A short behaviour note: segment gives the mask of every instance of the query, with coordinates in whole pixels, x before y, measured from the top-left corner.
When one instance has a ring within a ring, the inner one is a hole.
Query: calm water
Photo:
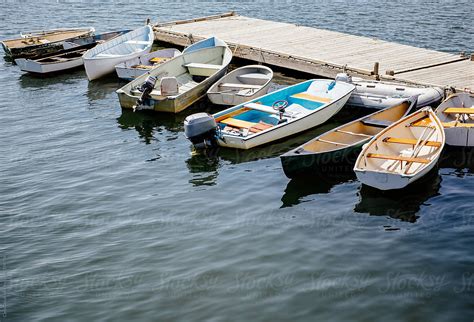
[[[42,80],[22,74],[18,68],[0,60],[0,76],[3,92],[0,108],[0,299],[0,321],[403,321],[471,321],[474,317],[474,201],[474,151],[456,150],[444,154],[438,171],[415,187],[398,194],[383,193],[364,187],[351,175],[337,173],[301,181],[289,181],[282,172],[278,155],[337,124],[333,122],[288,141],[245,152],[221,150],[216,157],[192,156],[190,145],[183,135],[182,120],[198,110],[216,111],[205,100],[178,116],[135,114],[121,110],[114,90],[120,85],[114,77],[89,84],[83,71]],[[233,10],[250,16],[291,22],[384,39],[449,52],[474,51],[471,1],[265,1],[257,4],[252,1],[184,1],[156,4],[151,1],[60,1],[0,1],[0,38],[12,37],[25,29],[46,29],[56,27],[93,25],[99,32],[141,26],[147,17],[160,21],[193,17]],[[337,123],[348,119],[342,114],[335,119]],[[296,82],[280,75],[279,81]]]

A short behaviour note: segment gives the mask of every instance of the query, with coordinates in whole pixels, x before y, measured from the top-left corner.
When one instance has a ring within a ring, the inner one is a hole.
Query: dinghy
[[[169,49],[164,49],[145,54],[127,61],[121,63],[115,66],[115,69],[119,78],[130,81],[146,73],[153,68],[158,66],[163,63],[181,54],[181,52],[177,49],[171,48],[167,48]]]
[[[368,80],[356,77],[352,77],[345,73],[341,73],[336,76],[336,80],[348,82],[355,85],[356,89],[348,100],[348,105],[367,108],[382,109],[398,104],[402,101],[413,96],[418,96],[417,108],[420,108],[435,104],[443,99],[444,93],[443,89],[436,87],[421,87],[410,86],[389,82],[382,81]]]
[[[205,39],[204,39],[195,43],[190,45],[183,50],[183,54],[202,49],[207,48],[222,46],[227,47],[227,44],[222,40],[216,37],[210,37]]]
[[[19,66],[22,71],[24,71],[36,74],[44,74],[55,73],[77,68],[83,65],[82,55],[88,50],[92,48],[98,44],[106,41],[130,31],[127,30],[123,31],[110,32],[93,36],[91,41],[82,45],[70,48],[71,49],[62,50],[54,54],[44,56],[37,59],[31,59],[21,58],[15,59],[15,63]]]
[[[456,146],[465,146],[470,147],[474,146],[474,94],[464,93],[451,94],[443,103],[442,102],[436,110],[436,114],[441,121],[445,132],[447,145]]]
[[[152,27],[147,25],[125,34],[103,44],[101,44],[86,52],[83,56],[84,65],[86,70],[86,73],[89,80],[94,80],[113,72],[115,69],[115,65],[142,55],[149,52],[152,47],[154,39],[154,35]]]
[[[232,57],[232,53],[227,46],[216,46],[218,47],[207,48],[185,53],[174,58],[153,69],[117,90],[120,102],[122,108],[131,108],[135,110],[152,110],[160,112],[165,112],[176,113],[180,112],[204,96],[210,86],[225,74]]]
[[[95,30],[91,27],[86,28],[68,29],[56,29],[48,31],[38,31],[30,32],[21,36],[21,38],[5,40],[1,42],[6,56],[12,59],[21,58],[36,58],[62,50],[74,46],[74,41],[85,38],[89,38],[93,36]]]
[[[364,184],[383,190],[401,189],[424,176],[436,165],[445,143],[445,135],[441,122],[431,108],[426,107],[402,119],[383,130],[364,146],[356,161],[354,170],[359,180]]]
[[[186,117],[184,124],[186,137],[192,142],[196,148],[218,145],[225,147],[241,149],[248,149],[290,136],[317,126],[325,122],[339,111],[347,101],[355,86],[348,83],[319,79],[317,80],[310,80],[284,88],[261,97],[225,110],[211,116],[205,113],[199,113]]]
[[[383,110],[381,110],[335,128],[322,134],[302,145],[280,156],[284,172],[287,177],[291,178],[308,173],[318,173],[327,172],[329,167],[340,164],[353,164],[360,152],[362,146],[385,128],[395,122],[407,115],[416,107],[416,96]]]
[[[207,95],[209,99],[213,104],[222,105],[230,105],[234,106],[259,97],[267,93],[271,81],[273,77],[273,72],[269,67],[258,65],[249,65],[237,69],[224,76],[219,80],[208,90]]]

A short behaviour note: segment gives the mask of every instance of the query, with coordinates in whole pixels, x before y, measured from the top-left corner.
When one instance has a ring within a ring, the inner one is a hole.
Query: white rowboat
[[[222,105],[238,105],[250,100],[257,98],[267,93],[269,87],[273,76],[273,72],[269,67],[258,65],[249,65],[234,70],[220,79],[208,90],[207,95],[209,99],[213,104]]]
[[[374,137],[371,141],[364,146],[357,159],[354,170],[359,180],[364,184],[383,190],[401,189],[424,176],[436,165],[445,144],[445,134],[440,121],[430,107],[426,107],[402,119],[385,129]]]
[[[152,47],[154,39],[154,35],[152,27],[147,25],[125,34],[103,44],[101,44],[86,52],[83,56],[84,64],[87,76],[89,80],[94,80],[113,72],[115,69],[115,65],[142,55],[149,52]]]
[[[471,147],[474,146],[474,94],[464,93],[458,93],[450,95],[444,102],[442,102],[436,110],[436,114],[441,121],[445,132],[447,145],[456,146],[467,146]]]

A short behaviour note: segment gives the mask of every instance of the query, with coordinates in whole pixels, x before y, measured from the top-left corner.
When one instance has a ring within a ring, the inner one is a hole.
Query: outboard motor
[[[352,83],[352,77],[346,73],[338,73],[336,76],[335,80],[338,81],[349,83]]]
[[[184,127],[185,135],[192,143],[196,149],[210,148],[217,147],[217,133],[218,129],[217,124],[215,120],[211,115],[207,113],[202,112],[188,116],[184,121]]]
[[[143,103],[150,97],[149,95],[154,88],[157,80],[156,77],[150,75],[142,85],[140,88],[140,90],[142,93],[139,99],[138,98],[137,103],[133,108],[134,112],[138,106],[145,104]]]

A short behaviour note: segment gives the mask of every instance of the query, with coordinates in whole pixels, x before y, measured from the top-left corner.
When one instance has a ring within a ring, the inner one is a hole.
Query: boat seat
[[[232,83],[222,83],[218,85],[219,87],[230,88],[235,88],[252,89],[259,89],[263,86],[257,85],[244,84]]]
[[[250,122],[230,117],[220,121],[220,123],[239,128],[250,128],[256,125],[258,123],[252,122]]]
[[[470,123],[452,122],[442,122],[443,127],[446,128],[451,128],[455,127],[466,128],[474,127],[474,123]]]
[[[355,136],[359,136],[368,138],[372,138],[374,136],[372,135],[362,133],[358,133],[342,130],[335,130],[335,132],[337,132],[341,133]]]
[[[443,111],[443,113],[448,114],[474,114],[474,108],[465,108],[449,107]]]
[[[425,116],[424,117],[418,120],[411,123],[410,124],[409,126],[418,127],[434,127],[433,124],[429,118],[430,117]]]
[[[133,40],[129,40],[124,43],[131,44],[144,45],[148,45],[149,43],[149,41],[143,41]]]
[[[296,94],[295,94],[290,97],[292,98],[296,98],[303,99],[316,102],[323,103],[328,103],[332,101],[333,100],[329,98],[312,95],[304,92]]]
[[[430,163],[430,160],[425,158],[406,157],[400,156],[385,155],[381,154],[369,153],[365,156],[367,156],[367,158],[374,158],[388,160],[393,160],[410,162],[426,164]]]
[[[123,56],[124,55],[113,54],[101,53],[99,54],[95,57],[102,58],[110,58]]]
[[[269,80],[268,76],[262,73],[249,73],[245,74],[237,75],[238,80],[248,84],[259,85],[263,85]]]
[[[174,96],[179,94],[179,85],[177,79],[174,77],[162,77],[160,81],[160,87],[161,95],[166,96]]]
[[[385,128],[391,125],[393,122],[385,120],[381,120],[370,118],[368,118],[361,121],[364,125],[375,127]]]
[[[188,68],[189,74],[195,76],[201,76],[208,77],[212,75],[218,71],[224,66],[220,65],[211,64],[197,63],[188,63],[183,65],[184,67]]]
[[[272,114],[279,114],[279,112],[275,110],[270,106],[265,105],[261,104],[253,103],[246,103],[244,106],[247,108],[264,112]]]
[[[338,142],[331,141],[323,139],[318,138],[317,141],[330,144],[334,145],[349,146],[351,145],[349,144]]]
[[[391,137],[387,137],[383,139],[383,142],[388,143],[402,144],[413,145],[413,146],[417,144],[418,140],[416,139],[397,138]],[[437,147],[441,147],[441,142],[431,141],[426,141],[425,144],[426,146]]]

